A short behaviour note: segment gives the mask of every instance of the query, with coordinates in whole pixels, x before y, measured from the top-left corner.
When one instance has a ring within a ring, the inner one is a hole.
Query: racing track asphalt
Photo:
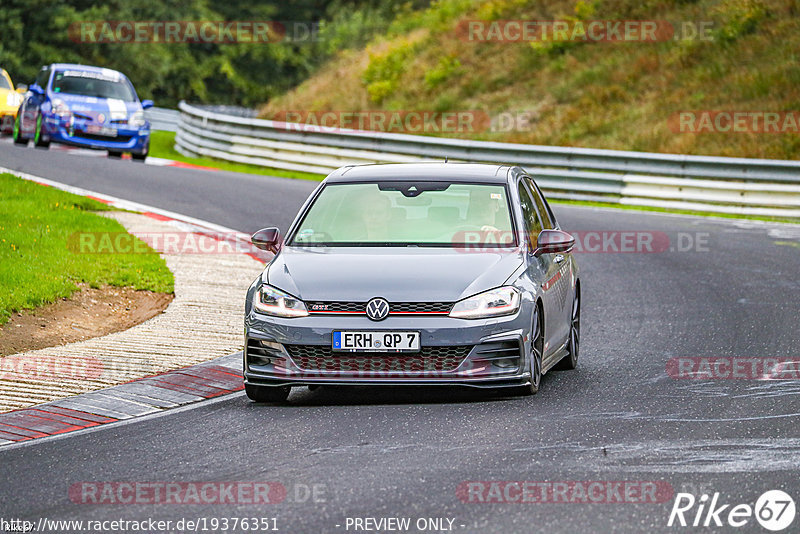
[[[766,490],[781,489],[800,500],[800,381],[674,380],[664,370],[668,358],[692,356],[797,357],[800,340],[797,323],[800,312],[800,226],[730,221],[555,205],[554,210],[565,230],[664,232],[673,244],[700,237],[708,250],[684,252],[579,254],[584,294],[582,352],[578,371],[548,373],[539,394],[525,398],[475,391],[357,388],[294,391],[287,406],[256,405],[238,394],[160,416],[0,451],[0,514],[3,518],[98,519],[177,519],[183,517],[276,517],[283,532],[346,532],[346,517],[451,517],[456,532],[629,532],[666,531],[672,501],[654,504],[481,504],[460,502],[455,489],[463,481],[664,481],[676,491],[719,493],[721,503],[751,503]],[[15,147],[0,142],[0,165],[76,186],[148,204],[248,232],[273,224],[285,229],[315,183],[232,173],[166,168]],[[70,485],[84,481],[277,481],[288,487],[287,501],[269,505],[92,505],[71,503],[67,493]],[[325,490],[318,502],[303,501],[303,487],[318,484]],[[753,519],[740,532],[762,531]]]

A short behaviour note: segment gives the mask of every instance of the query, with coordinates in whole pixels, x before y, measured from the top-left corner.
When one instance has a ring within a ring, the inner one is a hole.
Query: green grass
[[[150,156],[173,160],[189,164],[215,168],[220,170],[243,173],[320,181],[325,176],[316,174],[297,171],[292,171],[258,166],[238,163],[207,157],[186,157],[174,150],[174,144],[175,132],[152,131],[150,141]]]
[[[85,283],[91,287],[122,286],[167,293],[173,292],[174,280],[163,259],[145,244],[148,253],[114,254],[82,254],[71,251],[68,245],[71,236],[80,232],[126,232],[121,223],[91,212],[110,210],[105,204],[83,197],[33,183],[8,174],[0,174],[0,324],[6,323],[11,314],[22,309],[32,309],[70,295],[78,289],[77,283]]]

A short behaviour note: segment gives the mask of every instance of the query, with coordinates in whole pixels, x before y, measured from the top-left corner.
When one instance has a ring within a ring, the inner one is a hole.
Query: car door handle
[[[563,255],[559,254],[554,257],[554,262],[557,264],[559,264],[563,262],[565,258]]]

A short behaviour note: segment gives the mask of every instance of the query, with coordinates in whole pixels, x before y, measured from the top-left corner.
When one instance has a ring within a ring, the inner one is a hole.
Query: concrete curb
[[[242,390],[243,386],[241,371],[241,351],[193,366],[139,379],[131,382],[6,413],[0,414],[0,448],[28,441],[67,433],[164,411]]]
[[[0,362],[2,369],[0,384],[0,412],[17,409],[130,381],[134,379],[188,366],[241,350],[243,304],[247,288],[264,266],[225,241],[202,236],[207,248],[187,248],[169,246],[167,251],[157,248],[175,278],[175,298],[163,313],[127,330],[60,346],[39,349],[4,357]],[[127,212],[104,212],[110,217],[119,221],[134,235],[163,237],[157,245],[165,246],[168,238],[174,237],[196,246],[202,237],[175,226],[160,216],[156,218]]]
[[[0,415],[0,446],[74,431],[179,407],[243,389],[241,371],[241,352],[240,317],[245,290],[270,256],[252,248],[248,235],[215,224],[148,206],[73,187],[0,167],[0,172],[8,172],[24,179],[91,198],[119,208],[142,213],[108,212],[110,216],[120,221],[131,233],[182,232],[211,238],[225,245],[228,251],[220,254],[163,254],[176,279],[176,297],[164,313],[128,330],[61,346],[20,353],[36,361],[44,356],[61,354],[71,358],[88,358],[108,364],[109,373],[88,379],[41,379],[26,377],[0,380],[0,410],[14,410]]]

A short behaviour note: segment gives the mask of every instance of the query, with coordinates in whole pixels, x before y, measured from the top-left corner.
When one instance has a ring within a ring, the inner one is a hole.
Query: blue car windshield
[[[500,184],[457,183],[433,181],[371,183],[339,183],[326,185],[313,202],[288,244],[299,246],[413,246],[460,247],[467,245],[478,245],[488,247],[507,247],[516,243],[506,187]]]
[[[114,71],[102,72],[68,70],[56,72],[52,83],[52,92],[57,93],[62,93],[92,97],[114,99],[131,102],[136,100],[135,95],[128,81],[120,75]]]

